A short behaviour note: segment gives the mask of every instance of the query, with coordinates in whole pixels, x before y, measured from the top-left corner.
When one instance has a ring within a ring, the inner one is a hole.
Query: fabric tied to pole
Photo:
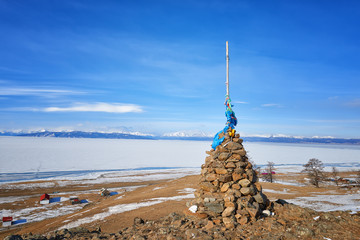
[[[231,104],[231,100],[229,96],[227,94],[225,102],[226,108],[225,115],[227,119],[227,122],[225,128],[217,133],[214,137],[212,145],[212,148],[215,150],[217,146],[218,146],[223,142],[225,138],[225,134],[228,130],[229,128],[234,129],[237,124],[237,119],[233,110],[232,109],[233,105]],[[220,138],[221,133],[223,133],[223,136]]]

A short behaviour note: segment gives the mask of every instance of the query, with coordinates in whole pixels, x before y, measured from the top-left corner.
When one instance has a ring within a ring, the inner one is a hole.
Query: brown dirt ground
[[[13,210],[38,206],[39,196],[46,192],[50,193],[55,192],[67,193],[66,192],[82,191],[81,194],[75,194],[81,199],[87,199],[90,203],[86,205],[80,210],[70,214],[53,218],[47,219],[37,222],[32,222],[4,229],[0,233],[0,238],[13,234],[22,234],[31,232],[34,234],[44,234],[48,232],[56,230],[70,222],[104,212],[110,207],[122,204],[145,202],[153,198],[164,197],[171,197],[185,194],[179,192],[186,188],[191,188],[196,189],[198,186],[199,176],[195,175],[173,180],[159,180],[157,181],[118,183],[96,184],[87,186],[79,185],[71,185],[63,187],[49,188],[39,188],[28,190],[9,190],[0,192],[0,197],[4,197],[28,195],[33,196],[24,201],[19,201],[11,203],[0,204],[0,209],[11,209]],[[100,227],[105,232],[113,233],[122,228],[132,226],[134,217],[138,217],[150,220],[155,220],[165,216],[173,212],[181,213],[186,208],[186,202],[190,199],[184,199],[178,201],[174,200],[162,202],[162,203],[125,212],[111,215],[103,220],[99,220],[82,225],[82,226],[90,229]],[[319,188],[308,186],[299,186],[285,185],[277,183],[261,183],[265,193],[270,200],[283,199],[290,199],[305,196],[311,196],[315,194],[349,194],[349,192],[358,190],[349,190],[333,185],[324,185]],[[117,188],[138,185],[146,185],[132,191],[122,192],[118,195],[107,197],[102,197],[96,193],[87,193],[83,190],[98,190],[102,188]],[[284,181],[291,179],[300,182],[304,182],[305,175],[300,173],[292,174],[278,174],[277,179]],[[356,173],[352,172],[342,172],[341,175],[345,177]],[[266,192],[267,188],[274,192]]]

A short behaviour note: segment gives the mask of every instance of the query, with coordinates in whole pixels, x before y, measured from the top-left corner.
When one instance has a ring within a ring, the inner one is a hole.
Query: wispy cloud
[[[359,108],[360,106],[360,98],[356,98],[358,99],[355,99],[344,104],[347,105],[345,106]]]
[[[279,108],[283,107],[283,105],[274,103],[269,103],[265,104],[262,104],[261,107],[274,107]]]
[[[329,102],[330,101],[334,101],[339,99],[339,97],[337,96],[331,96],[333,97],[328,97]]]
[[[0,88],[0,96],[46,96],[46,94],[54,94],[67,95],[78,94],[82,94],[85,92],[71,90],[53,89],[33,88]]]
[[[2,66],[0,66],[0,71],[10,72],[17,73],[21,73],[28,74],[29,72],[14,68],[10,68]]]
[[[234,101],[231,103],[244,104],[248,104],[248,102],[242,101]]]
[[[110,103],[97,102],[99,103],[90,104],[84,103],[80,103],[73,106],[65,107],[49,107],[41,109],[40,110],[40,111],[49,112],[97,112],[116,113],[128,113],[132,112],[136,113],[143,112],[143,110],[141,106],[133,104],[126,104],[114,103],[108,104]]]
[[[318,123],[338,123],[343,124],[356,123],[360,123],[360,119],[306,119],[303,121]]]

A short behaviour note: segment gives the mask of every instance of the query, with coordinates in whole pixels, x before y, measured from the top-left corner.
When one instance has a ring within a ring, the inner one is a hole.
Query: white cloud
[[[118,113],[143,112],[143,110],[141,106],[133,104],[124,104],[116,103],[108,104],[110,103],[97,102],[99,103],[89,104],[83,103],[68,107],[50,107],[42,109],[39,111],[50,112],[101,112],[114,113]]]
[[[272,103],[267,103],[269,104],[263,104],[260,106],[265,107],[279,107],[277,108],[284,107],[280,104]]]
[[[244,104],[248,104],[248,102],[242,101],[233,101],[232,103]]]
[[[36,96],[46,96],[46,94],[81,94],[85,92],[68,90],[54,89],[31,88],[0,88],[0,95],[5,96],[31,96],[29,95]]]

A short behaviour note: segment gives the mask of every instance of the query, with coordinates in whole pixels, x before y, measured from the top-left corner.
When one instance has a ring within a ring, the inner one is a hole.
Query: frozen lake
[[[0,181],[6,181],[9,173],[28,173],[32,172],[44,177],[53,175],[50,171],[55,171],[59,174],[63,171],[75,171],[74,174],[79,171],[91,171],[145,168],[199,168],[204,162],[206,156],[205,151],[211,149],[211,142],[203,141],[151,140],[102,139],[68,138],[45,138],[23,137],[0,137],[0,177]],[[263,165],[270,161],[278,165],[300,166],[305,163],[311,158],[318,158],[327,166],[347,167],[351,169],[360,168],[360,146],[350,145],[302,144],[261,143],[245,142],[243,144],[251,160],[258,165]]]

